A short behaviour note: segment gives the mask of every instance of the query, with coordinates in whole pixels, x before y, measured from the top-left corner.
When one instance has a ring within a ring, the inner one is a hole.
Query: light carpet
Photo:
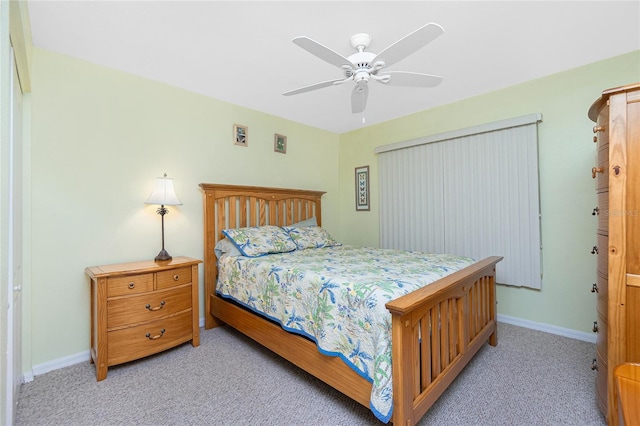
[[[33,382],[22,385],[15,425],[339,425],[372,425],[381,424],[370,411],[232,329],[226,326],[201,332],[201,345],[195,349],[188,343],[151,357],[109,368],[107,380],[96,382],[94,365],[87,362],[36,376]],[[498,347],[485,345],[423,418],[419,425],[607,425],[595,402],[595,373],[589,368],[595,353],[594,344],[506,324],[498,324]]]

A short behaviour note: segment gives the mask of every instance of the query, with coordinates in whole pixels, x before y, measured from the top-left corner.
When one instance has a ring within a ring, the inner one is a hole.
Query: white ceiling
[[[445,79],[437,88],[390,87],[371,81],[364,125],[373,124],[640,49],[640,1],[632,1],[222,1],[73,1],[29,0],[33,42],[36,46],[179,87],[208,96],[319,128],[341,133],[362,127],[362,115],[352,115],[350,103],[351,83],[289,97],[281,96],[283,92],[315,83],[343,77],[339,69],[319,59],[291,42],[294,37],[305,35],[346,56],[354,52],[349,43],[350,36],[363,31],[374,36],[368,51],[377,52],[428,22],[439,23],[446,32],[430,44],[388,69],[441,75]]]

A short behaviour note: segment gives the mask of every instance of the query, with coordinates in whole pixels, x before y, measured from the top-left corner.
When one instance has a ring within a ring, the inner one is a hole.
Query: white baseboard
[[[498,314],[498,321],[522,327],[541,331],[549,333],[592,343],[595,343],[596,339],[595,335],[570,329],[523,319],[506,315]],[[35,376],[55,370],[83,362],[89,362],[90,353],[88,350],[76,354],[67,356],[34,366],[31,373],[27,372],[23,373],[23,382],[26,383],[34,380]],[[205,322],[204,318],[200,318],[199,327],[204,327]]]
[[[33,366],[32,371],[23,373],[23,383],[27,383],[33,381],[35,376],[43,374],[48,372],[84,362],[90,362],[90,351],[87,350],[82,352],[60,358],[40,364]],[[204,327],[205,321],[203,316],[199,321],[200,328]]]
[[[541,331],[549,333],[592,343],[596,344],[596,335],[592,333],[588,333],[543,323],[536,322],[519,318],[506,315],[498,314],[497,318],[498,322],[502,322],[522,327]]]
[[[84,362],[89,362],[90,358],[90,352],[88,350],[82,352],[56,359],[51,361],[36,365],[33,368],[31,374],[27,373],[22,374],[24,383],[33,381],[34,377],[48,372]]]

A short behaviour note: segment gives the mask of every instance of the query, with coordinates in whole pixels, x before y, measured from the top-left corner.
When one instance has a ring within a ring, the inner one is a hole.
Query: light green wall
[[[86,351],[89,343],[89,285],[83,269],[89,265],[153,258],[160,248],[160,221],[154,207],[142,204],[154,185],[154,178],[165,172],[175,179],[176,190],[184,205],[173,209],[166,217],[166,249],[172,254],[202,258],[202,203],[198,183],[211,182],[302,188],[328,191],[323,200],[323,224],[339,239],[348,244],[377,246],[379,237],[377,159],[373,151],[377,146],[536,112],[544,114],[540,129],[540,166],[544,279],[542,291],[499,287],[499,313],[588,333],[593,322],[595,301],[589,290],[595,277],[594,258],[589,252],[594,243],[595,220],[590,213],[596,203],[590,172],[595,151],[586,110],[603,89],[640,80],[640,51],[341,135],[327,132],[47,51],[34,49],[31,104],[31,241],[31,301],[24,306],[32,320],[30,339],[33,366]],[[354,212],[354,167],[369,165],[371,176],[371,212]],[[245,148],[231,144],[233,122],[249,126],[249,146]],[[287,155],[273,153],[273,133],[288,135]]]
[[[176,191],[184,205],[171,208],[165,219],[166,249],[174,256],[203,257],[202,197],[198,184],[204,182],[299,188],[327,191],[323,201],[323,225],[339,237],[339,178],[338,167],[339,135],[219,101],[169,86],[40,49],[34,49],[32,109],[32,238],[31,243],[32,297],[29,310],[32,320],[31,338],[34,365],[81,353],[89,348],[89,282],[83,271],[88,266],[153,258],[160,249],[160,218],[155,212],[156,207],[142,204],[153,188],[155,178],[165,172],[174,179]],[[232,144],[232,127],[235,122],[249,127],[248,148]],[[273,133],[288,135],[287,155],[273,152]],[[201,297],[201,317],[204,311]]]
[[[589,291],[595,279],[595,257],[589,252],[595,243],[596,218],[590,214],[596,203],[594,184],[589,172],[594,164],[593,123],[587,118],[587,110],[604,89],[640,81],[640,51],[631,53],[465,100],[340,135],[340,197],[342,238],[345,243],[378,246],[379,240],[378,161],[373,149],[378,146],[533,113],[542,113],[543,121],[539,126],[539,156],[544,279],[542,291],[499,286],[498,291],[498,313],[522,319],[590,333],[595,316],[595,298]],[[370,165],[371,195],[371,212],[354,212],[354,167]]]

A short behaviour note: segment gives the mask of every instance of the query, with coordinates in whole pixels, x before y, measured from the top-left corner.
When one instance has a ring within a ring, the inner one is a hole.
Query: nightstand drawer
[[[183,313],[139,326],[109,332],[108,349],[108,362],[109,366],[136,359],[156,353],[192,339],[192,313],[190,310]]]
[[[191,286],[187,285],[182,287],[166,290],[143,294],[136,296],[112,299],[107,302],[107,327],[110,331],[117,328],[155,320],[159,318],[180,312],[191,308],[192,302]]]
[[[107,297],[119,296],[140,293],[151,291],[153,290],[153,274],[149,273],[149,274],[134,275],[117,277],[111,277],[107,279]]]
[[[190,283],[192,279],[191,274],[191,267],[184,267],[166,271],[158,272],[156,277],[157,281],[156,286],[157,289],[161,289],[178,286],[184,284]]]

